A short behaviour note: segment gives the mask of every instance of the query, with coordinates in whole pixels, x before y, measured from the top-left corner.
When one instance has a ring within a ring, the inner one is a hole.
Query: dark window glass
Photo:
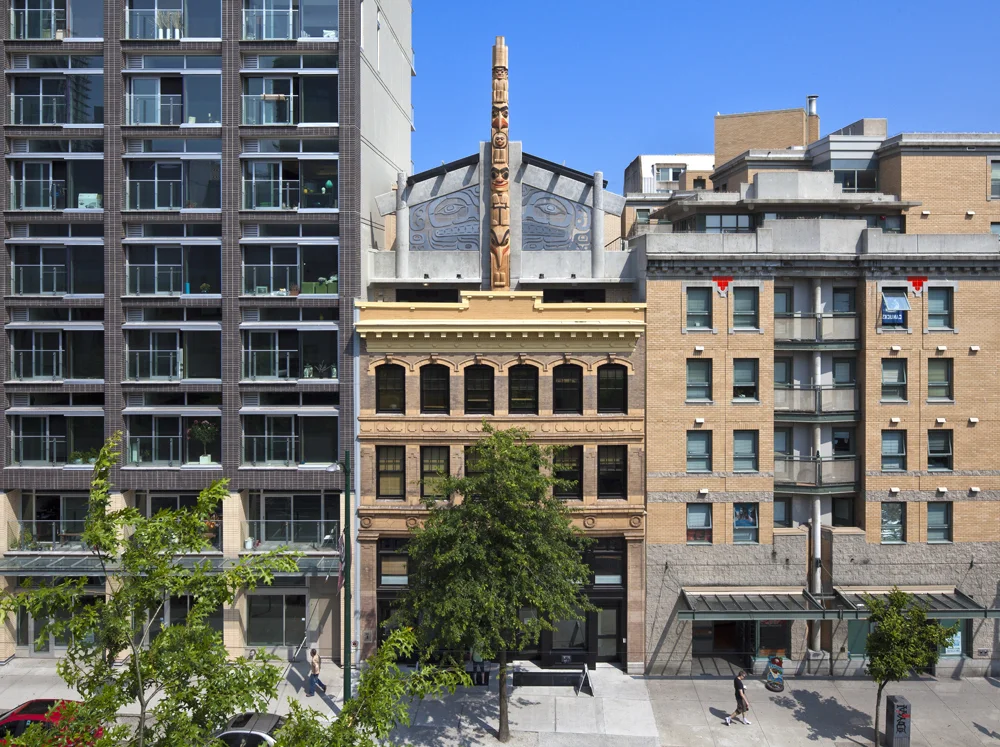
[[[387,499],[405,499],[405,446],[378,446],[377,451],[377,474],[376,497]]]
[[[538,369],[532,365],[520,364],[510,368],[508,374],[508,390],[509,398],[508,409],[510,413],[527,414],[538,414]]]
[[[376,367],[376,412],[405,413],[405,371],[403,366],[395,364],[384,364]]]
[[[851,527],[855,526],[854,513],[854,498],[849,496],[833,497],[833,526],[838,527]]]
[[[425,498],[443,499],[445,495],[441,484],[443,476],[449,473],[449,446],[422,446],[421,451],[421,495]]]
[[[447,366],[439,364],[427,364],[420,369],[421,404],[421,413],[441,413],[446,414],[450,412],[450,389],[449,370]]]
[[[616,364],[606,364],[598,368],[597,384],[598,388],[598,412],[605,413],[627,413],[627,369],[624,365]]]
[[[932,471],[953,470],[952,430],[928,430],[928,457],[927,468]]]
[[[574,364],[562,364],[553,369],[553,409],[555,413],[563,413],[582,414],[582,368]]]
[[[712,504],[687,504],[686,541],[691,544],[710,544],[712,540]]]
[[[623,499],[627,497],[626,487],[627,483],[626,470],[626,446],[598,446],[598,498],[616,498]]]
[[[553,476],[560,480],[571,481],[572,484],[554,486],[553,492],[554,496],[565,499],[583,499],[583,446],[571,446],[559,450],[556,454],[553,461]]]
[[[465,413],[470,414],[487,414],[492,415],[494,411],[494,371],[492,367],[485,365],[474,365],[466,368],[464,373],[465,393]]]

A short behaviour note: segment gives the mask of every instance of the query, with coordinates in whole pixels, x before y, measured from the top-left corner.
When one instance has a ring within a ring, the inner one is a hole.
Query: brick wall
[[[805,145],[811,142],[807,125],[808,116],[803,108],[782,110],[722,115],[716,115],[714,149],[716,167],[720,167],[731,159],[749,149],[783,149],[792,146]]]

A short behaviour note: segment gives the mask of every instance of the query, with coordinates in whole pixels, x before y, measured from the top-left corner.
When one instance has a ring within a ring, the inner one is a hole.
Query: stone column
[[[640,675],[645,672],[645,591],[646,586],[645,571],[645,550],[643,537],[626,537],[626,571],[627,575],[626,608],[626,628],[622,633],[626,638],[626,667],[629,674]]]
[[[15,641],[16,619],[13,614],[6,619],[0,622],[0,663],[5,663],[14,657],[15,653]],[[0,593],[5,593],[13,589],[16,582],[16,577],[8,577],[0,576]]]
[[[401,279],[409,277],[408,261],[409,247],[409,228],[408,206],[405,199],[405,194],[407,178],[405,172],[397,172],[396,204],[396,257],[396,278]]]
[[[603,196],[603,175],[601,171],[594,172],[592,208],[591,241],[591,257],[592,263],[591,278],[604,278],[604,219]]]
[[[249,534],[246,529],[249,496],[247,490],[230,492],[229,496],[223,500],[222,511],[222,549],[223,557],[228,560],[235,560],[239,558],[244,541]],[[223,636],[230,658],[235,658],[245,653],[246,645],[246,633],[243,616],[246,600],[245,594],[240,592],[231,606],[223,607]]]
[[[356,545],[358,554],[354,562],[360,562],[360,588],[354,590],[360,609],[360,628],[357,632],[355,640],[360,642],[358,660],[364,659],[375,653],[377,646],[377,598],[376,593],[377,575],[377,537],[362,537]]]

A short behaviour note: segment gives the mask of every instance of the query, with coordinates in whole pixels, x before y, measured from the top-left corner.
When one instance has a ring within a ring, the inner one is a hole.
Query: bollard
[[[912,716],[911,705],[907,699],[900,695],[887,696],[885,734],[883,744],[892,747],[909,747],[910,741]]]

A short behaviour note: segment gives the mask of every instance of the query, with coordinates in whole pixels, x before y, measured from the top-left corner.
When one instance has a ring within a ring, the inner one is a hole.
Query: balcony
[[[183,96],[179,94],[131,94],[126,97],[126,115],[125,123],[129,125],[154,126],[176,126],[183,123]]]
[[[308,417],[288,415],[243,415],[242,419],[243,433],[243,449],[242,462],[243,466],[262,467],[306,467],[323,468],[336,463],[337,421],[335,416]]]
[[[243,210],[334,210],[338,208],[338,166],[336,161],[279,161],[244,161],[243,178]]]
[[[83,245],[73,247],[33,246],[16,246],[11,248],[13,277],[12,293],[19,296],[84,295],[103,295],[104,268],[103,246]]]
[[[10,122],[11,126],[63,125],[68,123],[67,116],[66,97],[64,93],[56,95],[15,95],[11,97],[11,118]]]
[[[264,93],[266,94],[246,94],[242,96],[242,124],[255,126],[270,125],[283,125],[288,126],[297,124],[297,96],[293,95]]]
[[[12,180],[10,186],[10,210],[65,210],[67,206],[67,197],[66,182],[62,180]]]
[[[21,467],[50,467],[77,464],[90,468],[89,459],[85,459],[86,455],[96,454],[103,442],[103,416],[88,412],[74,413],[81,416],[53,415],[8,415],[11,446],[11,456],[9,464]]]
[[[180,351],[143,351],[128,351],[127,356],[126,377],[131,380],[178,380],[180,376]]]
[[[260,380],[337,379],[337,334],[329,331],[261,330],[262,331],[243,331],[243,350],[241,378],[245,380]]]
[[[10,331],[11,343],[11,365],[9,376],[10,380],[27,381],[48,381],[68,379],[102,379],[104,370],[103,349],[103,332],[92,330],[54,331],[15,329]]]
[[[774,409],[776,413],[819,415],[853,413],[858,411],[858,393],[855,387],[776,387],[774,391]]]
[[[300,202],[300,189],[298,180],[282,180],[251,181],[244,181],[244,210],[294,210],[299,208]]]
[[[176,296],[200,292],[217,294],[221,292],[221,262],[219,249],[215,247],[131,246],[127,250],[126,281],[126,294],[140,296]]]
[[[815,488],[850,485],[857,482],[858,461],[856,456],[825,457],[820,458],[776,455],[774,484],[778,485]]]
[[[331,552],[338,552],[339,522],[331,520],[324,521],[312,520],[267,520],[246,521],[242,523],[244,549],[264,552],[281,548],[300,551]]]
[[[126,441],[125,456],[127,466],[170,468],[183,466],[216,467],[221,466],[221,448],[218,436],[220,417],[211,419],[173,416],[127,415],[126,419],[129,435]],[[193,424],[202,422],[214,423],[216,436],[214,440],[205,444],[195,441],[190,434]]]
[[[64,378],[65,351],[58,349],[37,349],[31,350],[12,350],[11,380],[60,380]]]
[[[243,251],[243,295],[269,296],[287,295],[297,285],[302,295],[336,295],[339,289],[338,278],[338,247],[334,245],[310,245],[302,244],[297,247],[275,246],[244,246]]]
[[[798,314],[780,315],[776,314],[774,318],[775,342],[811,343],[855,343],[859,336],[859,326],[857,314],[823,314],[818,316],[811,314]]]
[[[65,37],[67,28],[66,21],[66,9],[10,9],[10,38],[17,40],[52,40]]]
[[[126,379],[133,381],[175,381],[184,379],[215,380],[221,377],[221,339],[218,332],[184,330],[156,331],[131,329],[126,331]]]
[[[8,527],[8,550],[27,552],[63,552],[86,551],[90,548],[83,542],[82,537],[86,522],[85,517],[76,519],[11,521]]]
[[[125,38],[131,40],[160,40],[179,39],[184,36],[185,22],[183,10],[160,10],[146,9],[142,10],[128,9],[125,15]]]
[[[243,40],[250,41],[273,40],[290,40],[298,38],[298,9],[286,9],[243,9]]]

